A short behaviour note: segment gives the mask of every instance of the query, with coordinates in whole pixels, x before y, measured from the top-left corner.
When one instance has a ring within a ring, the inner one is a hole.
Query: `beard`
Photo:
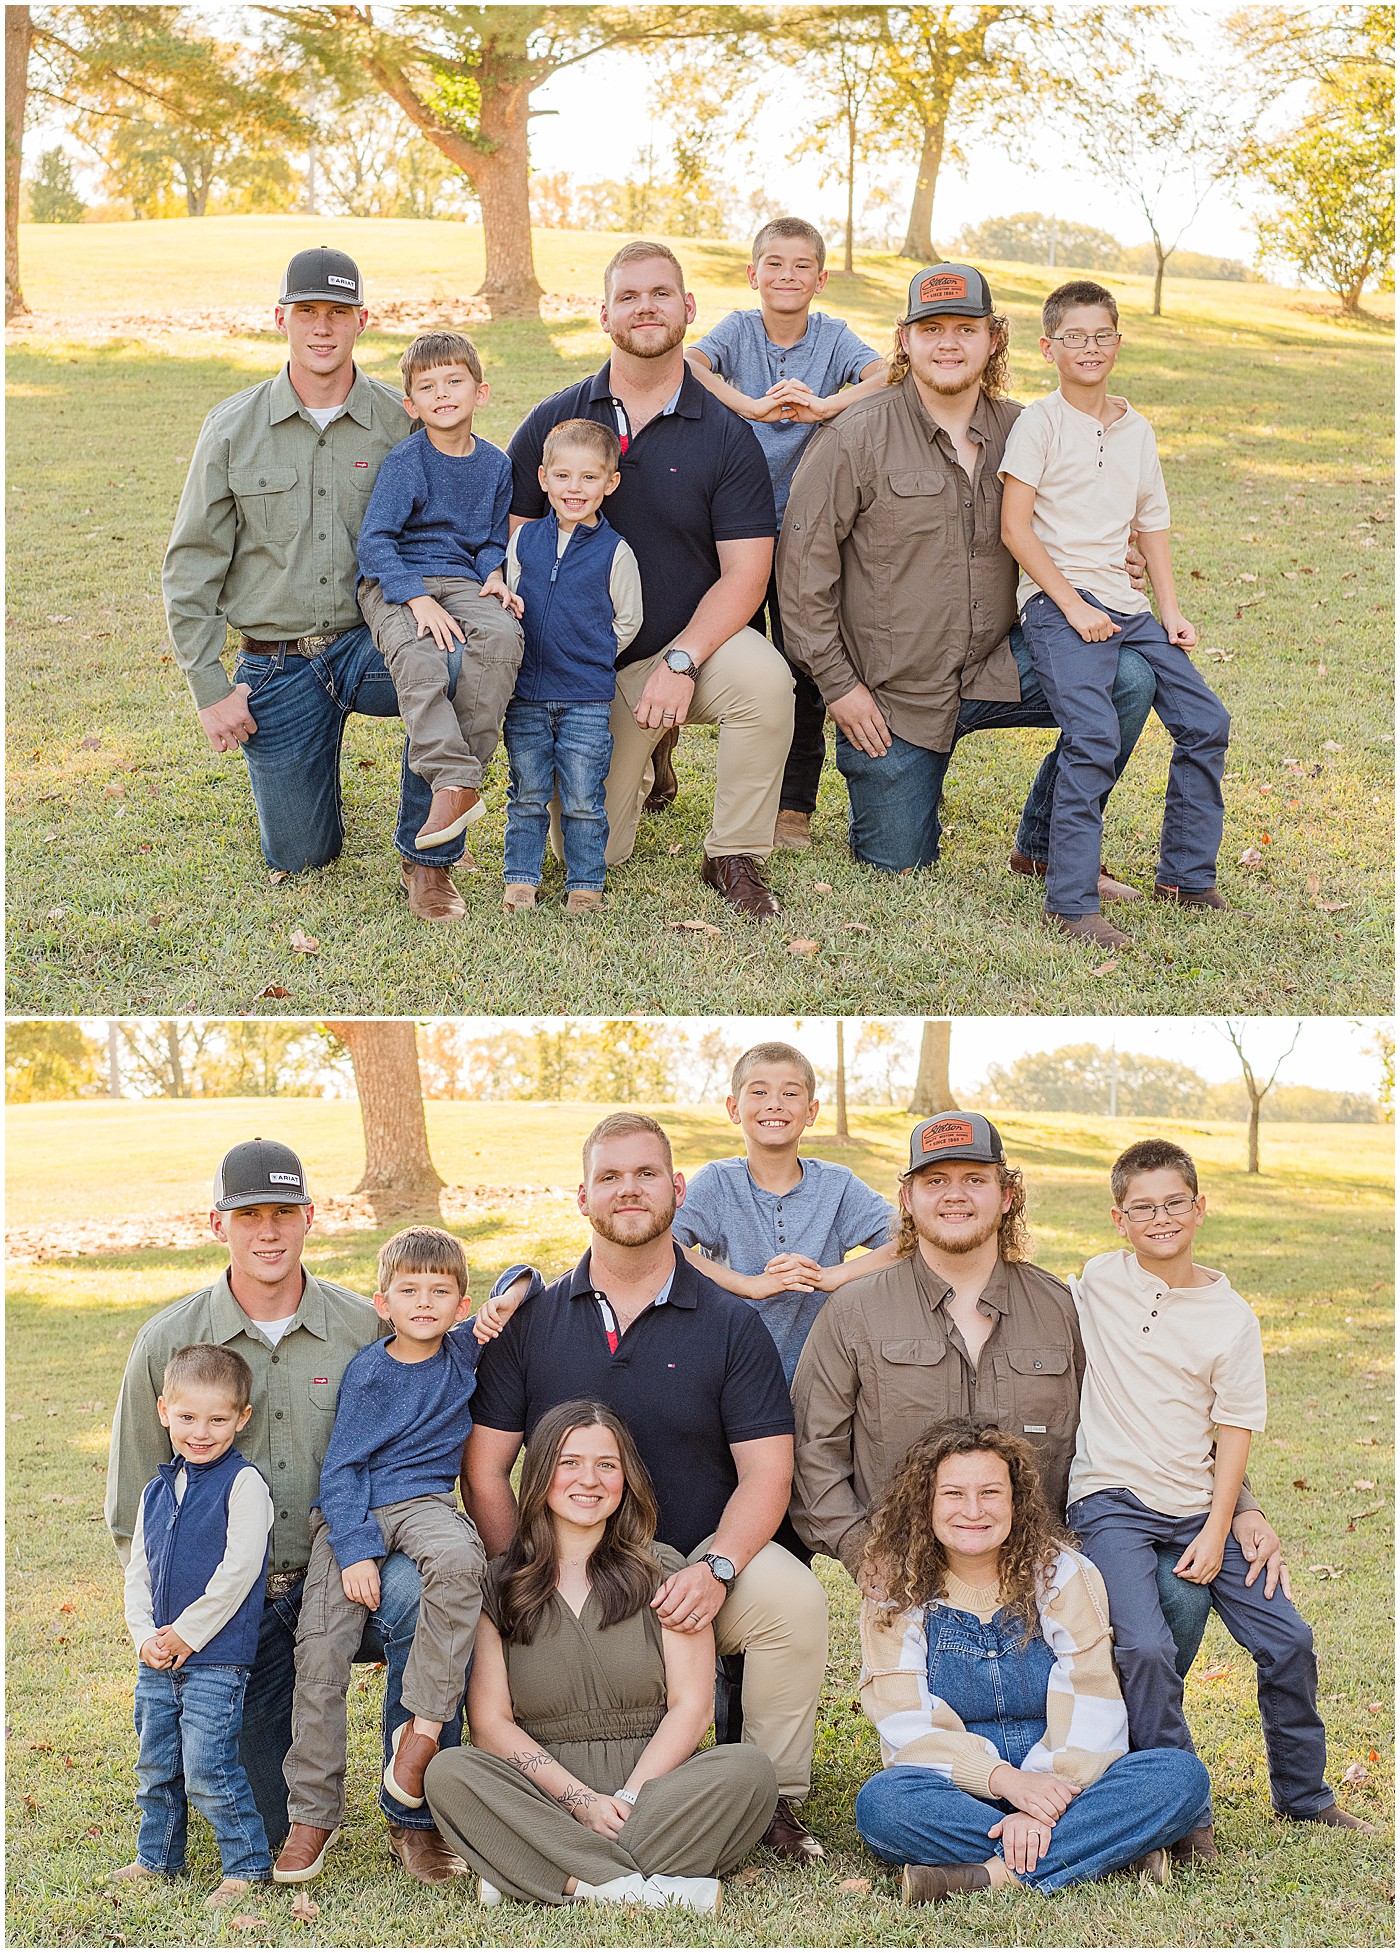
[[[631,356],[644,359],[662,357],[668,354],[684,341],[688,327],[683,319],[676,325],[667,327],[664,321],[657,321],[663,328],[661,336],[649,333],[645,340],[639,340],[631,329],[618,327],[610,328],[609,335],[616,347]]]
[[[942,380],[932,375],[925,376],[915,375],[929,391],[942,397],[956,397],[967,391],[980,387],[985,369],[972,376],[964,376],[952,381]]]
[[[998,1233],[1003,1216],[999,1214],[981,1225],[970,1228],[964,1227],[945,1233],[937,1221],[915,1222],[918,1238],[940,1253],[955,1255],[970,1253],[980,1248]]]
[[[593,1228],[603,1239],[615,1245],[638,1248],[657,1239],[669,1230],[676,1212],[676,1202],[673,1194],[665,1208],[646,1210],[631,1210],[621,1215],[590,1212],[588,1217]]]

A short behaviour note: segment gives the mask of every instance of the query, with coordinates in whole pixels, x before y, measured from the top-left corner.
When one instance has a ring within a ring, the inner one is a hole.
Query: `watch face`
[[[712,1555],[706,1555],[706,1561],[717,1578],[727,1584],[735,1578],[735,1569],[732,1562],[722,1556]]]

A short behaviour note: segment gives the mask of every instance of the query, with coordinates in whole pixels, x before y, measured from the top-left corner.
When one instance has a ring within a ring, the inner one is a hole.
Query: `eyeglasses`
[[[1107,349],[1120,342],[1122,335],[1118,330],[1105,329],[1089,334],[1082,330],[1072,329],[1060,335],[1047,335],[1053,340],[1057,339],[1069,350],[1083,350],[1092,342],[1098,349]]]
[[[1160,1211],[1172,1218],[1182,1218],[1195,1207],[1195,1198],[1181,1193],[1160,1203],[1144,1201],[1133,1201],[1123,1210],[1126,1218],[1136,1224],[1152,1222]]]

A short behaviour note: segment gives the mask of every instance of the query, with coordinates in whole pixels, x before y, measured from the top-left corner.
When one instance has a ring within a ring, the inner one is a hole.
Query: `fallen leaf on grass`
[[[37,1811],[39,1807],[38,1797],[31,1792],[24,1795],[23,1802],[25,1808],[31,1811]]]
[[[305,955],[319,954],[320,948],[319,940],[307,934],[299,928],[292,931],[290,937],[290,945],[295,952]]]
[[[271,885],[275,886],[290,879],[290,871],[270,870],[269,879]]]
[[[833,885],[822,881],[818,881],[813,884],[814,892],[821,894],[829,894],[834,892]]]
[[[1102,976],[1110,974],[1116,971],[1118,967],[1117,961],[1111,959],[1092,969],[1095,976]]]
[[[678,842],[668,846],[668,856],[675,857],[683,853],[686,845],[684,842]]]
[[[364,769],[374,768],[378,762],[373,758],[362,758],[357,761],[358,766]]]
[[[1309,900],[1316,900],[1320,893],[1320,879],[1316,873],[1309,873],[1305,880],[1305,893]]]
[[[1223,1678],[1231,1672],[1229,1664],[1222,1662],[1211,1667],[1202,1672],[1200,1679],[1204,1681],[1211,1681]]]
[[[291,1915],[294,1920],[309,1922],[315,1920],[319,1915],[321,1909],[318,1903],[302,1892],[297,1895],[291,1909]]]
[[[1363,1490],[1371,1490],[1375,1489],[1375,1481],[1358,1480],[1353,1482],[1352,1489]]]
[[[99,736],[90,736],[82,739],[79,743],[80,750],[88,750],[92,751],[99,750],[102,743]]]
[[[718,936],[724,933],[718,926],[702,918],[692,918],[668,923],[670,928],[703,933],[709,935]]]
[[[229,1923],[232,1930],[242,1932],[262,1931],[267,1927],[267,1921],[260,1917],[241,1913],[235,1915],[230,1919]]]
[[[1325,752],[1331,752],[1336,753],[1344,750],[1343,745],[1330,739],[1323,742],[1321,750]]]
[[[1233,661],[1238,654],[1217,648],[1207,648],[1201,654],[1204,658],[1223,663]]]
[[[1322,1579],[1339,1579],[1342,1575],[1343,1570],[1340,1566],[1324,1563],[1309,1566],[1308,1571]]]
[[[1379,1503],[1363,1510],[1348,1515],[1350,1523],[1354,1524],[1360,1521],[1376,1515],[1383,1509]]]
[[[1246,848],[1238,858],[1238,864],[1252,869],[1263,863],[1264,857],[1261,851],[1251,846]]]
[[[787,947],[789,954],[805,956],[817,953],[821,946],[817,939],[797,938],[789,941]]]
[[[1342,1783],[1350,1785],[1359,1785],[1367,1783],[1370,1779],[1370,1772],[1364,1765],[1358,1762],[1350,1765],[1343,1774]]]
[[[110,782],[102,789],[105,795],[115,798],[124,798],[126,793],[125,786],[119,782]]]
[[[1368,1713],[1375,1714],[1383,1713],[1386,1705],[1380,1702],[1372,1702],[1367,1705]]]
[[[1319,902],[1315,905],[1321,912],[1332,914],[1347,910],[1352,906],[1350,902]]]
[[[85,1835],[91,1838],[95,1838],[101,1836],[101,1827],[96,1825],[87,1827]]]
[[[1257,573],[1242,573],[1235,579],[1239,582],[1253,584],[1259,581]]]
[[[1293,1488],[1299,1490],[1305,1490],[1310,1489],[1309,1482],[1305,1477],[1299,1477],[1292,1480]]]
[[[852,1877],[840,1881],[836,1889],[840,1892],[855,1895],[870,1895],[873,1890],[873,1883],[869,1878],[861,1877]]]
[[[871,926],[858,922],[852,921],[845,925],[846,930],[850,932],[867,933],[871,933]]]
[[[62,907],[57,907],[49,910],[47,913],[47,919],[56,921],[62,918],[66,912]]]
[[[287,988],[276,984],[269,984],[260,995],[263,999],[283,999],[289,997],[291,993]]]

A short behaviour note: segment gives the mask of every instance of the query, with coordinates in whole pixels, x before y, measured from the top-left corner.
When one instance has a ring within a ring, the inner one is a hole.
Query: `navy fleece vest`
[[[592,529],[580,524],[574,528],[562,556],[558,554],[559,526],[553,509],[541,520],[524,525],[517,533],[517,555],[520,567],[518,590],[525,603],[523,626],[525,649],[516,683],[515,698],[532,702],[559,700],[610,700],[614,697],[617,650],[614,609],[609,585],[612,563],[620,538],[601,515]]]
[[[143,1536],[150,1578],[153,1612],[157,1626],[169,1625],[205,1592],[227,1549],[229,1497],[235,1480],[248,1461],[233,1447],[211,1464],[191,1464],[177,1457],[161,1467],[142,1495]],[[264,1604],[265,1557],[263,1573],[230,1621],[201,1649],[188,1656],[186,1664],[251,1665],[256,1653]],[[183,1500],[176,1501],[175,1480],[182,1468],[187,1475]]]

